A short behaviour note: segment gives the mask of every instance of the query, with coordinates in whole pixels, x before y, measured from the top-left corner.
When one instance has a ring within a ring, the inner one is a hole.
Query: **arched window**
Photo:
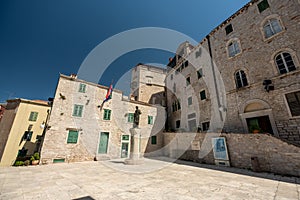
[[[244,87],[248,85],[248,83],[246,75],[243,70],[241,70],[235,73],[235,79],[237,88],[239,88]]]
[[[282,31],[283,30],[281,25],[278,19],[273,19],[275,18],[267,20],[263,27],[264,32],[265,36],[265,38],[268,38]]]
[[[275,61],[278,69],[280,73],[281,74],[288,73],[288,72],[296,70],[296,68],[293,60],[291,54],[290,54],[286,52],[282,52],[278,54],[277,54],[275,58]]]
[[[240,49],[238,41],[233,41],[229,43],[228,48],[229,57],[233,57],[239,53],[240,53]]]

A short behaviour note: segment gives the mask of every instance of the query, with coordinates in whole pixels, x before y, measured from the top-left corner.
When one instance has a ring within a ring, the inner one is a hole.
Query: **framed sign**
[[[228,161],[229,159],[227,149],[226,142],[226,138],[224,137],[218,137],[216,138],[212,138],[213,151],[215,160],[224,160]]]

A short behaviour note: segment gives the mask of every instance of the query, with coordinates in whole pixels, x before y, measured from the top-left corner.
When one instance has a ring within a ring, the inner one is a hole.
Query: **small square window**
[[[225,27],[226,35],[227,35],[232,32],[233,32],[233,28],[231,24],[229,24],[229,25]]]
[[[258,2],[258,6],[257,4],[260,13],[267,9],[268,7],[269,9],[269,4],[267,0],[264,0],[259,3]]]
[[[128,122],[133,123],[134,121],[134,113],[128,113]]]
[[[36,121],[38,116],[38,112],[31,112],[29,117],[29,121]]]
[[[201,100],[205,100],[206,98],[206,94],[205,90],[204,90],[200,92],[200,98]]]
[[[67,143],[70,144],[76,144],[78,140],[78,131],[70,130],[68,134]]]
[[[107,109],[104,109],[104,113],[103,118],[105,120],[110,120],[111,116],[111,110]]]
[[[190,77],[187,77],[186,80],[186,84],[187,86],[191,84],[191,82]]]
[[[130,141],[129,140],[130,136],[128,135],[122,135],[122,140]]]
[[[75,103],[73,111],[73,116],[80,117],[82,117],[83,105],[76,105]]]
[[[86,92],[86,85],[82,83],[80,83],[79,92],[84,93]]]
[[[192,105],[192,97],[188,97],[188,105]]]
[[[151,136],[151,144],[155,145],[156,143],[157,145],[157,136]]]
[[[197,71],[197,75],[198,79],[202,78],[203,74],[202,68]]]
[[[176,128],[180,128],[180,120],[177,120],[176,123]]]
[[[151,124],[152,126],[153,122],[153,116],[148,116],[148,124]]]

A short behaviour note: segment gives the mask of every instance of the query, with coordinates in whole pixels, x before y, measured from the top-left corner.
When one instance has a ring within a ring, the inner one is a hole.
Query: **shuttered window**
[[[260,13],[267,9],[268,7],[269,9],[269,4],[267,0],[264,0],[259,3],[258,2],[258,6],[257,4]]]
[[[79,87],[79,92],[84,93],[86,92],[86,85],[81,83]]]
[[[78,140],[78,131],[70,130],[68,134],[67,143],[70,144],[76,144]]]
[[[82,117],[83,105],[79,105],[75,104],[74,107],[73,112],[73,116]]]
[[[29,121],[36,121],[38,116],[38,112],[31,112],[29,117]]]
[[[131,124],[134,120],[134,113],[128,113],[128,122],[131,122]]]
[[[300,91],[297,91],[297,92],[286,94],[286,97],[288,104],[291,114],[293,117],[296,116],[300,116]]]
[[[148,124],[153,124],[153,116],[148,116]]]
[[[104,109],[104,113],[103,118],[105,120],[110,120],[111,116],[111,110],[107,109]]]
[[[157,144],[157,136],[151,136],[151,144]]]

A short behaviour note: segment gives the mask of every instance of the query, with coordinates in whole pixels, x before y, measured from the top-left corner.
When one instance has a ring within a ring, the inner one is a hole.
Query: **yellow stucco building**
[[[0,124],[0,166],[8,166],[13,165],[15,161],[18,156],[29,156],[38,151],[41,143],[41,139],[49,112],[50,112],[50,107],[46,101],[36,100],[14,99],[12,100],[7,100],[7,105],[6,110]]]

